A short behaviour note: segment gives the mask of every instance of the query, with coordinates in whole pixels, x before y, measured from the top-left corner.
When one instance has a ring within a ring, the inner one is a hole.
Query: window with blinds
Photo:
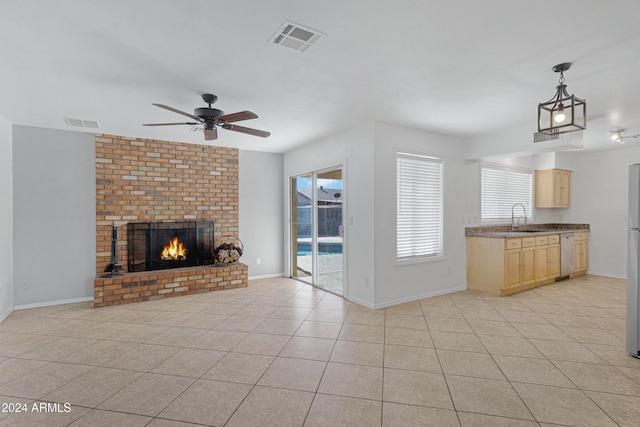
[[[527,220],[532,220],[532,190],[533,172],[530,170],[497,165],[491,165],[483,164],[481,175],[481,221],[486,222],[511,222],[512,207],[517,203],[521,203],[525,208]],[[521,206],[517,206],[513,214],[520,219],[523,215]]]
[[[434,157],[403,152],[396,152],[397,206],[397,259],[401,261],[442,255],[442,159]]]

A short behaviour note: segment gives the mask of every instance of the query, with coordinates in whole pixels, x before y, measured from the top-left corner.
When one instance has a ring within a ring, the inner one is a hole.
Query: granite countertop
[[[591,225],[587,224],[572,224],[549,223],[545,224],[523,224],[518,227],[518,231],[512,230],[510,224],[506,225],[501,225],[474,227],[465,227],[465,236],[470,237],[499,238],[516,238],[541,236],[565,233],[579,231],[589,231]],[[537,232],[527,232],[523,230],[533,230]]]

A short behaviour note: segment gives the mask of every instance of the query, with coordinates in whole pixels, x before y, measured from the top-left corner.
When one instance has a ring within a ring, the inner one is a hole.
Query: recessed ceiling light
[[[326,34],[321,32],[299,24],[289,21],[285,21],[274,35],[270,38],[270,42],[279,45],[285,46],[301,52],[304,52],[322,36]]]

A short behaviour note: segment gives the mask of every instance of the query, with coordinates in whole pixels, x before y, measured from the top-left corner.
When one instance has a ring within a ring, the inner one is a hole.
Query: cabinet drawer
[[[547,245],[549,244],[549,240],[548,236],[541,236],[535,238],[536,246],[540,246]]]
[[[588,240],[588,232],[576,232],[574,235],[574,237],[575,241],[579,241]]]
[[[522,241],[522,247],[524,248],[528,247],[532,247],[536,245],[536,239],[532,237],[530,238],[523,238]]]
[[[549,244],[557,244],[561,241],[559,239],[559,235],[550,235],[552,236],[548,236],[549,240]]]
[[[521,239],[506,239],[505,241],[505,245],[506,249],[514,249],[521,248]]]

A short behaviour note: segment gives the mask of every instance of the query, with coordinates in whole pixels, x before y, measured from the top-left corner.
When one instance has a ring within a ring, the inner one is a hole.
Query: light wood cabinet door
[[[549,276],[548,269],[548,246],[540,246],[535,248],[535,281],[537,282],[547,280]]]
[[[521,282],[520,270],[521,258],[521,249],[514,249],[510,250],[505,250],[505,286],[507,289],[512,287],[519,286]]]
[[[561,170],[554,170],[553,173],[553,203],[554,207],[561,205],[561,194],[562,190],[561,183]]]
[[[570,189],[571,171],[559,169],[550,169],[546,170],[535,170],[535,208],[566,208],[570,207]]]
[[[570,176],[571,172],[566,170],[561,170],[559,175],[560,185],[560,193],[559,202],[558,206],[561,207],[566,208],[570,207]]]
[[[588,270],[588,241],[582,241],[583,244],[581,252],[582,258],[582,266],[584,270]]]
[[[580,241],[575,241],[575,271],[582,271],[588,269],[588,240],[584,240]]]
[[[549,247],[549,254],[548,252],[549,260],[549,277],[555,278],[560,276],[560,244],[550,244]]]
[[[521,257],[522,263],[521,273],[522,285],[528,285],[536,282],[535,267],[535,247],[528,247],[522,249]]]

